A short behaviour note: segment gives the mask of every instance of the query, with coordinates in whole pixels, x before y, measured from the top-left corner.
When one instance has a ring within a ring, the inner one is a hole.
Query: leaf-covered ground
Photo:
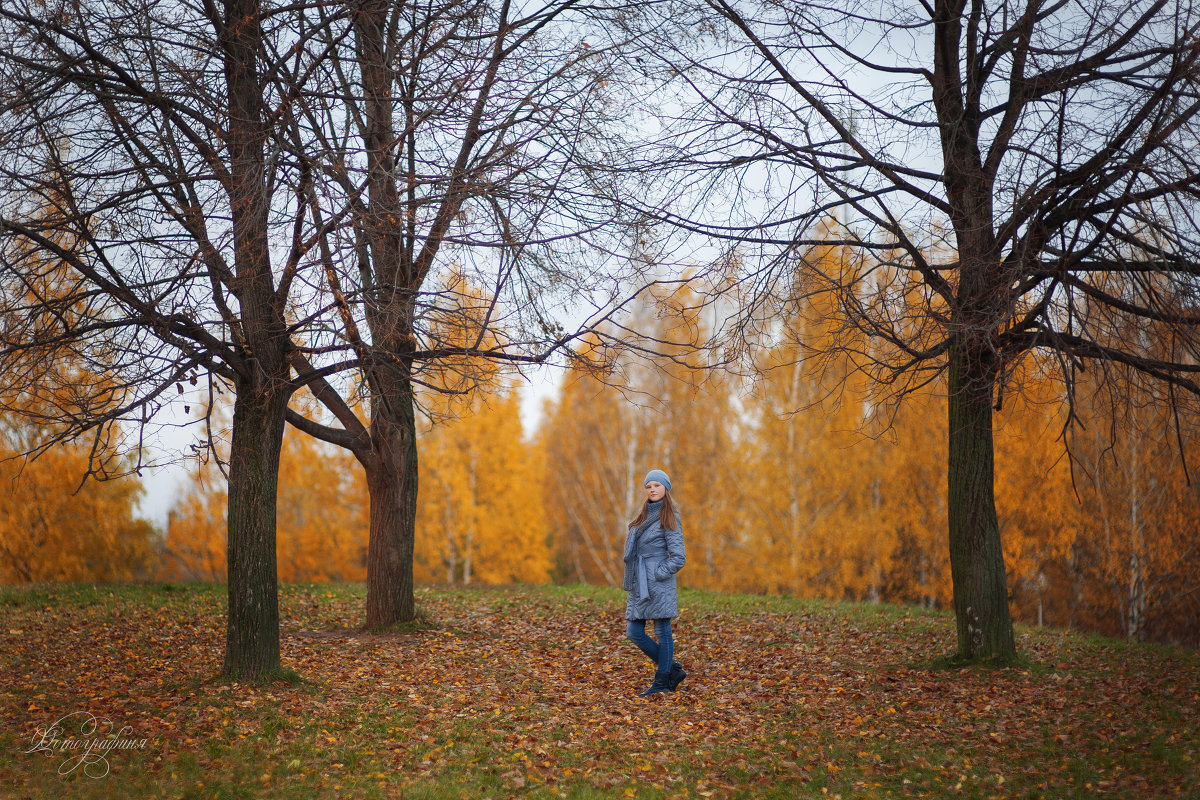
[[[4,618],[0,656],[0,798],[63,798],[781,797],[1200,797],[1200,653],[1174,648],[1138,646],[1051,630],[1017,630],[1026,667],[950,669],[935,662],[952,648],[952,618],[902,607],[819,604],[783,599],[682,592],[676,651],[690,673],[680,692],[644,701],[633,696],[650,681],[652,667],[623,637],[623,593],[586,587],[528,587],[472,590],[420,589],[417,600],[431,627],[376,635],[357,632],[364,597],[363,586],[284,586],[281,597],[283,660],[302,680],[257,686],[222,683],[224,588],[205,585],[13,587],[0,592]],[[78,711],[94,714],[100,729],[84,732]],[[55,745],[44,733],[71,713]],[[107,751],[95,743],[106,737],[127,744]]]

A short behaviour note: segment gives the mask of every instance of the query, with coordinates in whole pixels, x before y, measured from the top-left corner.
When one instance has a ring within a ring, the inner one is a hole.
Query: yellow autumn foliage
[[[69,444],[51,448],[37,459],[27,462],[11,449],[0,447],[0,578],[0,584],[36,581],[124,581],[145,578],[154,561],[154,531],[149,522],[136,516],[136,504],[142,489],[134,476],[105,481],[90,480],[80,485],[88,464],[89,447]]]
[[[543,583],[549,579],[551,562],[546,537],[544,461],[537,446],[525,440],[520,417],[519,398],[514,385],[497,392],[474,391],[464,403],[440,395],[429,400],[442,407],[442,420],[419,431],[419,493],[416,532],[414,577],[418,581],[457,584]],[[447,418],[451,405],[455,415]]]
[[[466,583],[546,582],[549,578],[550,564],[543,499],[543,462],[537,445],[524,442],[517,393],[511,388],[498,394],[474,393],[454,418],[444,419],[421,433],[415,576],[418,581]],[[369,525],[369,504],[362,472],[350,454],[289,429],[285,434],[277,499],[277,568],[280,581],[364,581]],[[168,579],[224,580],[226,492],[223,479],[214,462],[199,467],[169,517],[161,575]],[[431,402],[454,403],[435,394]]]

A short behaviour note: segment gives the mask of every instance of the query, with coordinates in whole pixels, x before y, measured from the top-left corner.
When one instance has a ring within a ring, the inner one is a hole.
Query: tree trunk
[[[383,368],[388,375],[376,385],[388,387],[384,394],[373,401],[371,429],[372,457],[365,466],[370,504],[370,525],[367,566],[366,628],[374,628],[412,620],[416,617],[413,590],[413,561],[418,482],[415,414],[411,384],[406,366],[392,365]]]
[[[949,543],[959,657],[972,660],[990,658],[1008,661],[1015,657],[1015,646],[1007,595],[1005,571],[993,491],[994,479],[992,412],[992,371],[985,341],[970,349],[961,339],[950,349],[949,362],[948,430],[949,440],[948,487]]]
[[[261,679],[281,671],[276,559],[276,497],[279,466],[288,394],[277,390],[255,393],[251,387],[239,386],[235,401],[228,487],[228,534],[227,551],[228,605],[227,640],[223,675],[234,680]]]
[[[262,90],[257,61],[263,38],[258,0],[227,0],[219,33],[228,98],[228,185],[236,278],[231,287],[240,308],[240,324],[235,331],[242,351],[236,382],[228,491],[227,536],[228,613],[226,654],[223,674],[232,679],[260,679],[280,672],[280,656],[275,533],[277,484],[287,403],[291,391],[286,353],[289,343],[282,304],[275,293],[268,240],[270,199],[266,178],[266,126],[263,119]]]
[[[367,568],[366,627],[378,627],[414,620],[413,559],[418,475],[415,414],[411,379],[415,290],[421,285],[410,261],[402,257],[400,220],[406,219],[396,182],[394,149],[398,138],[393,122],[393,74],[386,48],[389,4],[383,0],[365,0],[354,5],[353,27],[362,84],[364,117],[363,144],[366,158],[368,209],[357,219],[369,244],[375,294],[366,312],[375,348],[382,360],[367,373],[371,393],[371,455],[364,461],[370,499],[370,526]]]

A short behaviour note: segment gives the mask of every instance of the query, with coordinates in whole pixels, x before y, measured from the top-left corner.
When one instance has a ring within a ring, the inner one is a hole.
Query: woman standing
[[[677,614],[677,591],[675,574],[686,564],[681,522],[670,493],[671,483],[666,473],[652,468],[643,481],[647,499],[638,515],[630,524],[624,552],[625,569],[623,587],[628,593],[626,614],[628,638],[656,665],[653,683],[638,696],[645,697],[662,692],[674,691],[687,675],[681,665],[673,660],[674,650],[671,621]],[[656,640],[646,634],[646,624],[653,621]]]

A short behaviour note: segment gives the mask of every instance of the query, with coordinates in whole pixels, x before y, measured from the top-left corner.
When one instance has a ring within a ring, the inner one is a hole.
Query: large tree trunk
[[[228,605],[227,640],[223,674],[233,680],[263,679],[281,671],[276,559],[276,499],[279,465],[288,395],[278,389],[257,393],[250,387],[239,386],[235,401],[228,487]]]
[[[964,27],[963,7],[959,3],[937,0],[935,14],[933,98],[938,117],[946,187],[960,263],[949,353],[948,430],[948,531],[959,656],[966,659],[996,658],[1008,660],[1016,656],[1008,605],[1005,570],[994,498],[994,460],[992,405],[997,369],[992,337],[1011,302],[1009,293],[1012,282],[1004,268],[995,235],[992,199],[993,175],[983,164],[979,147],[979,118],[971,96],[973,73],[963,75],[960,53],[974,45],[975,26]]]
[[[239,335],[242,354],[237,370],[228,492],[228,622],[224,675],[236,679],[261,679],[281,671],[280,658],[275,529],[278,471],[290,384],[286,352],[289,344],[282,306],[275,293],[268,241],[268,213],[270,202],[265,173],[266,133],[258,59],[263,37],[258,0],[227,0],[219,33],[228,97],[228,181],[236,278],[232,288],[240,309]]]
[[[366,125],[363,134],[367,168],[368,211],[357,219],[369,244],[376,292],[366,311],[374,346],[385,358],[367,374],[371,392],[371,452],[364,462],[370,499],[370,527],[367,569],[366,627],[380,627],[414,619],[413,560],[417,489],[417,459],[415,415],[411,380],[415,291],[422,281],[402,246],[403,220],[409,219],[414,210],[402,208],[398,187],[394,152],[398,136],[394,128],[392,73],[386,46],[389,5],[385,0],[364,0],[354,5],[354,32],[361,74]]]
[[[387,369],[387,376],[379,381],[379,385],[386,388],[385,394],[373,401],[371,429],[372,449],[370,458],[364,461],[370,502],[370,526],[367,567],[366,627],[371,628],[409,621],[415,618],[413,587],[413,561],[418,482],[415,414],[410,380],[406,368],[397,365]]]
[[[973,350],[961,339],[950,349],[949,362],[948,430],[949,442],[948,485],[949,543],[959,657],[971,660],[993,658],[1005,661],[1015,658],[1015,646],[1008,604],[1004,563],[994,497],[994,475],[992,413],[993,372],[985,342],[976,342]]]

